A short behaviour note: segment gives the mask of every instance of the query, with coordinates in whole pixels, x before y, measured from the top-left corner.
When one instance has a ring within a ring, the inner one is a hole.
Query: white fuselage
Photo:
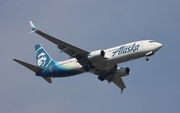
[[[101,60],[95,62],[91,62],[94,67],[95,65],[96,69],[106,69],[108,67],[116,65],[119,63],[125,62],[131,60],[143,57],[149,52],[153,52],[153,53],[160,49],[162,46],[162,44],[155,42],[151,40],[142,40],[144,41],[139,41],[126,44],[111,48],[104,50],[105,54],[105,58]],[[82,73],[85,72],[81,65],[79,64],[75,58],[74,58],[60,62],[57,63],[57,65],[60,65],[64,67],[68,67],[70,69],[75,69],[81,71]],[[92,72],[95,70],[91,70],[88,72]]]

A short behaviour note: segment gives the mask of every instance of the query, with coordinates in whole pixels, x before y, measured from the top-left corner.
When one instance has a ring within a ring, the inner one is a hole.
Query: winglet
[[[32,21],[28,21],[30,22],[30,25],[33,32],[34,30],[35,32],[36,28]]]

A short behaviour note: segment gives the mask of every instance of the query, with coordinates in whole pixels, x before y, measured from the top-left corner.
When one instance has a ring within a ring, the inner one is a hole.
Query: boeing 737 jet
[[[51,78],[60,77],[68,77],[87,72],[92,73],[98,76],[98,79],[101,81],[107,80],[109,84],[111,82],[112,82],[118,86],[121,90],[121,94],[123,90],[126,87],[122,79],[122,77],[129,75],[130,71],[130,67],[118,67],[117,65],[120,63],[125,62],[139,58],[144,57],[147,62],[149,60],[149,56],[154,55],[154,53],[158,51],[162,46],[162,44],[152,40],[145,40],[133,42],[115,47],[107,49],[102,50],[88,51],[82,49],[58,39],[51,36],[37,29],[32,22],[33,21],[30,21],[31,29],[32,27],[32,32],[34,32],[55,44],[56,44],[59,49],[63,52],[70,56],[70,59],[63,61],[57,61],[53,60],[45,50],[40,44],[35,45],[36,66],[16,59],[12,59],[15,61],[29,69],[35,72],[36,76],[39,76],[45,79],[47,82],[52,83]]]

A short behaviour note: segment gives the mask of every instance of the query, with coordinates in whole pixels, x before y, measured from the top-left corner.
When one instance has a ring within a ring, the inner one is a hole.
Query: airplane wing
[[[34,32],[45,38],[53,43],[57,45],[57,47],[62,51],[60,52],[64,52],[70,56],[70,58],[74,57],[79,60],[79,59],[84,58],[87,56],[88,56],[89,52],[84,50],[72,45],[60,40],[49,35],[37,29],[36,28],[32,22],[31,20],[30,23],[30,24],[33,31],[31,32]]]
[[[121,93],[122,93],[124,88],[126,88],[126,87],[121,77],[117,77],[112,80],[114,84],[115,84],[121,89]]]
[[[121,89],[121,95],[124,89],[125,87],[126,89],[126,87],[121,77],[114,77],[113,74],[114,71],[117,70],[117,65],[113,66],[107,69],[108,70],[103,70],[96,72],[93,73],[99,76],[100,75],[104,75],[105,76],[107,81],[108,81],[108,83],[112,82],[116,85]]]

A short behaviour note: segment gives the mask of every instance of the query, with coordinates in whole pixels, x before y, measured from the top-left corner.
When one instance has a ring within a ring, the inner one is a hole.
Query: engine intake
[[[121,77],[129,75],[130,71],[130,68],[128,67],[122,67],[118,69],[114,72],[113,76],[114,75],[116,77]]]
[[[105,52],[102,50],[97,50],[92,52],[88,55],[88,59],[91,61],[95,61],[103,59],[105,55]]]

